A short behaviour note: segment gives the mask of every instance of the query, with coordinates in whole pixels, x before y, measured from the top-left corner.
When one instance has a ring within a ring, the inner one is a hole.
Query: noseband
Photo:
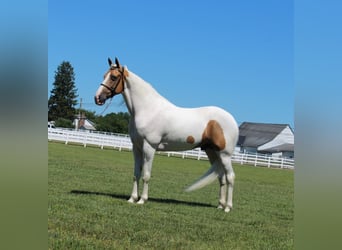
[[[121,93],[116,92],[116,90],[120,83],[120,81],[124,81],[124,70],[125,70],[123,66],[122,69],[123,70],[119,70],[120,74],[121,72],[120,77],[118,77],[117,83],[113,86],[115,87],[110,87],[105,84],[101,83],[100,85],[108,89],[111,93],[110,97],[108,98],[111,98],[116,95]]]

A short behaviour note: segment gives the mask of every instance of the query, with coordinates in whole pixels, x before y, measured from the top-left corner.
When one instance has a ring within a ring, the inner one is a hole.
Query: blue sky
[[[107,69],[107,57],[118,57],[121,63],[153,85],[156,90],[176,105],[184,107],[194,107],[212,105],[218,106],[232,113],[239,123],[244,121],[289,124],[294,128],[294,82],[293,1],[256,0],[239,1],[112,1],[108,0],[96,1],[49,1],[48,16],[48,97],[51,91],[55,72],[59,64],[64,60],[69,61],[74,67],[79,98],[83,99],[83,108],[101,113],[105,108],[94,105],[93,97],[102,79],[103,74]],[[115,97],[107,112],[127,111],[121,96]]]

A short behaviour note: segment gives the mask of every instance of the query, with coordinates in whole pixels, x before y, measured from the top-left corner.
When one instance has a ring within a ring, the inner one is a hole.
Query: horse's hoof
[[[230,213],[231,208],[227,206],[224,210],[224,212],[228,213],[229,211]]]
[[[132,203],[132,204],[136,202],[136,198],[135,200],[132,196],[129,200],[127,200],[128,203]]]
[[[145,200],[141,198],[141,199],[136,203],[141,205],[145,203]]]
[[[224,209],[223,205],[219,204],[217,208],[218,209]]]

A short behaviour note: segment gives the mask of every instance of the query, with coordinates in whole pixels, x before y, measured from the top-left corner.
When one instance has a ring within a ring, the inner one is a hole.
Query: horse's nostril
[[[95,96],[94,98],[95,104],[99,105],[103,105],[105,103],[106,99],[107,98],[105,98],[101,95],[99,96]]]
[[[99,104],[101,104],[101,105],[105,103],[106,101],[106,96],[103,94],[101,94],[98,98]]]

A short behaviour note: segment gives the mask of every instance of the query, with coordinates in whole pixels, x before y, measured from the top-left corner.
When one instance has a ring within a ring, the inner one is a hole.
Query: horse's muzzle
[[[106,100],[106,98],[102,95],[98,96],[95,96],[94,98],[96,106],[97,105],[101,105],[105,104]]]

